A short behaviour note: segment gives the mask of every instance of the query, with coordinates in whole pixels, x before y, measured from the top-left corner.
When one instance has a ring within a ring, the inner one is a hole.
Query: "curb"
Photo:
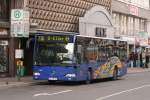
[[[8,84],[4,84],[0,85],[0,89],[7,88],[17,87],[24,86],[28,86],[34,84],[36,82],[18,82],[14,83],[10,82],[10,84],[8,81]]]
[[[143,70],[141,71],[139,71],[127,72],[127,74],[131,74],[138,73],[150,72],[150,69],[146,70],[141,69]]]

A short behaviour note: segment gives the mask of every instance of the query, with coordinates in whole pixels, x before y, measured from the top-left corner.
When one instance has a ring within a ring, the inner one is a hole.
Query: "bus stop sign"
[[[11,36],[14,37],[29,37],[29,25],[30,27],[29,20],[29,11],[28,11],[21,9],[12,9],[11,12]]]

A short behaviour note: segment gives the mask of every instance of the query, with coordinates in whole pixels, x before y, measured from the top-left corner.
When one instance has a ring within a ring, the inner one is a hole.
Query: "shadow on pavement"
[[[120,78],[116,80],[112,80],[111,78],[107,78],[105,79],[101,79],[93,80],[91,83],[87,84],[86,83],[85,81],[76,82],[74,81],[68,81],[70,82],[66,81],[59,81],[53,82],[55,81],[47,82],[49,81],[37,82],[36,84],[36,82],[31,85],[44,85],[42,86],[46,85],[50,85],[61,86],[75,86],[84,85],[98,84],[106,82],[108,82],[115,81],[113,82],[123,80],[123,78]]]

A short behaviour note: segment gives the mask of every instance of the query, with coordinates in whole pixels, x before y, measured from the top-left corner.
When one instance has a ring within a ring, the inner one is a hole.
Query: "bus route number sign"
[[[38,41],[41,42],[64,42],[64,43],[68,42],[72,42],[72,40],[70,36],[60,36],[56,35],[58,36],[38,36]]]

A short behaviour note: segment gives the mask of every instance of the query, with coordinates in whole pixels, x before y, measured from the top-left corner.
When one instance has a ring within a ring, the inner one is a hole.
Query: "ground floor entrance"
[[[22,60],[23,60],[24,64],[25,71],[25,75],[32,75],[33,70],[32,72],[33,58],[34,44],[34,40],[31,39],[33,38],[23,38],[25,39],[21,39],[21,49],[25,50],[24,51],[24,56]]]
[[[9,63],[8,65],[9,61],[9,51],[8,42],[9,44],[8,40],[2,39],[0,41],[0,75],[2,76],[6,76],[4,75],[8,74],[9,70]]]
[[[17,68],[18,68],[17,64],[17,60],[19,60],[23,61],[24,71],[24,76],[32,75],[33,56],[34,43],[32,39],[30,37],[28,38],[0,38],[0,77],[7,77],[12,76],[10,77],[14,76],[13,77],[17,75]],[[17,50],[21,50],[23,51],[23,55],[21,59],[19,59],[17,58],[18,54],[17,55]],[[20,44],[20,49],[19,47]]]

